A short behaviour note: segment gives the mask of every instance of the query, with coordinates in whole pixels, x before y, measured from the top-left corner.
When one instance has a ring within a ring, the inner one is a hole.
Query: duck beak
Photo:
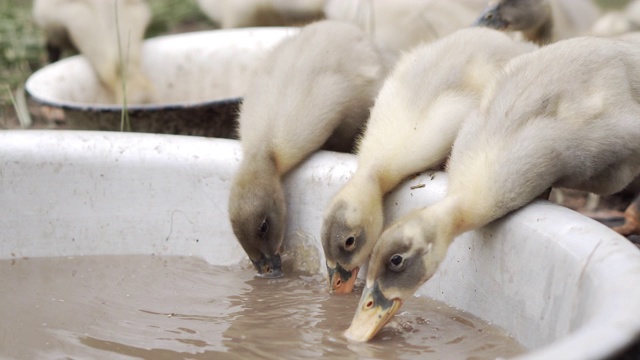
[[[343,268],[340,264],[336,264],[336,268],[332,268],[327,265],[327,268],[329,276],[329,284],[333,292],[340,294],[344,294],[352,292],[353,290],[359,269],[359,267],[356,267],[350,271]]]
[[[345,337],[351,341],[364,342],[369,340],[375,336],[384,325],[386,325],[399,309],[402,304],[402,300],[398,299],[388,300],[381,292],[376,281],[372,288],[365,287],[355,315],[350,326],[345,333]]]
[[[500,5],[496,5],[496,6],[486,9],[484,13],[474,22],[473,26],[482,26],[500,30],[506,29],[509,24],[500,17]]]
[[[281,259],[279,254],[267,258],[263,253],[259,261],[254,261],[252,258],[251,260],[258,272],[257,276],[263,278],[278,278],[283,276],[283,273],[281,265]]]

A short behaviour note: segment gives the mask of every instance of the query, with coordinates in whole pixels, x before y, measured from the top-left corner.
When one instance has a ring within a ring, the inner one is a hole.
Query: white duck
[[[403,302],[434,274],[454,238],[464,232],[479,228],[530,202],[551,187],[565,187],[607,195],[621,190],[640,173],[640,51],[629,42],[599,38],[584,37],[562,41],[513,59],[487,92],[478,111],[465,122],[455,142],[448,165],[449,185],[446,197],[430,207],[414,211],[385,230],[374,248],[369,265],[365,288],[352,324],[345,334],[349,339],[367,341],[391,318]]]
[[[33,0],[33,16],[35,23],[45,31],[50,60],[56,61],[62,49],[74,47],[88,60],[102,82],[113,95],[113,102],[122,102],[125,91],[128,103],[141,103],[149,101],[152,91],[151,85],[141,68],[141,48],[145,30],[151,19],[151,14],[148,4],[143,0],[119,0],[115,1],[93,0]],[[120,36],[121,49],[118,43],[118,32]],[[126,92],[123,88],[123,81],[126,87]],[[125,58],[124,65],[120,60]]]
[[[487,9],[477,21],[476,25],[485,26],[500,30],[518,32],[526,40],[542,45],[568,38],[587,34],[599,16],[599,8],[590,0],[491,0]]]
[[[234,234],[262,276],[281,276],[280,251],[284,234],[286,205],[281,180],[282,176],[323,145],[328,149],[347,151],[352,149],[354,139],[364,124],[387,69],[385,58],[373,44],[368,35],[355,25],[336,21],[322,21],[304,27],[299,34],[285,40],[275,48],[257,71],[244,98],[239,119],[239,134],[243,152],[242,162],[234,179],[229,202],[229,212]]]
[[[537,48],[534,44],[518,42],[498,31],[482,28],[467,28],[456,32],[433,43],[420,46],[403,56],[385,82],[375,102],[365,133],[358,146],[358,168],[347,184],[333,197],[325,212],[321,235],[329,276],[330,287],[337,292],[343,293],[352,291],[359,268],[368,258],[383,228],[383,196],[407,177],[421,171],[442,165],[448,155],[461,124],[478,107],[485,85],[511,58]]]
[[[256,26],[266,26],[295,25],[308,22],[312,20],[320,19],[323,15],[323,7],[326,0],[198,0],[198,4],[200,8],[209,18],[215,22],[222,28],[232,28]]]
[[[432,42],[457,30],[470,26],[478,16],[481,10],[476,4],[475,9],[472,1],[451,0],[328,0],[325,7],[325,14],[327,18],[352,22],[357,24],[373,34],[375,39],[381,47],[396,54],[406,51],[422,43]]]

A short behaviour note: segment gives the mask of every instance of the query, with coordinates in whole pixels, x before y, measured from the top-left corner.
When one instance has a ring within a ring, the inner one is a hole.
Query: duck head
[[[274,278],[283,276],[280,253],[284,236],[286,205],[283,187],[278,176],[245,168],[241,168],[236,177],[232,186],[229,204],[229,210],[230,220],[234,234],[254,265],[260,277]]]
[[[404,218],[385,230],[378,240],[372,254],[369,265],[366,284],[353,320],[345,335],[349,340],[362,342],[370,340],[389,322],[407,298],[411,297],[420,286],[433,276],[446,253],[447,245],[450,241],[450,237],[439,230],[437,221],[426,221],[416,213]]]
[[[351,190],[349,183],[344,189],[336,196],[327,209],[324,218],[321,233],[321,238],[324,251],[331,290],[337,293],[348,293],[352,291],[361,265],[365,263],[372,251],[376,241],[382,230],[383,220],[383,211],[379,195],[371,196],[366,199],[348,199],[343,195]]]
[[[488,6],[481,16],[474,23],[475,26],[483,26],[501,30],[520,31],[535,28],[548,18],[550,10],[547,0],[495,0],[489,2]]]

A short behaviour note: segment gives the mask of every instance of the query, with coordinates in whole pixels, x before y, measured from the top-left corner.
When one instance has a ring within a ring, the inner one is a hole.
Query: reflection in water
[[[329,295],[324,276],[290,272],[282,279],[256,279],[251,267],[216,267],[196,258],[140,256],[96,256],[90,257],[33,259],[0,261],[0,286],[5,294],[0,300],[0,357],[27,358],[83,358],[216,359],[257,357],[266,359],[359,358],[387,359],[438,358],[492,359],[520,354],[525,350],[508,336],[473,317],[426,298],[414,298],[404,303],[402,312],[369,343],[348,343],[341,334],[349,325],[359,300],[359,289],[349,295]]]
[[[323,349],[316,344],[322,344],[324,335],[320,322],[324,315],[322,304],[328,299],[329,295],[320,276],[313,277],[297,276],[290,272],[284,278],[267,280],[263,279],[248,279],[249,290],[240,295],[228,297],[231,303],[243,309],[236,318],[230,321],[230,325],[224,333],[224,345],[241,355],[258,355],[268,358],[270,353],[277,357],[283,353],[292,358],[314,358],[324,355]]]
[[[254,279],[245,282],[250,285],[244,293],[229,298],[232,304],[241,309],[224,334],[224,344],[231,352],[246,356],[254,355],[264,358],[332,358],[356,358],[363,357],[375,359],[404,358],[422,358],[425,353],[432,354],[432,358],[464,358],[472,356],[478,359],[488,359],[520,353],[524,350],[512,340],[504,336],[499,330],[492,328],[473,317],[426,298],[417,298],[409,301],[391,324],[381,331],[374,341],[364,344],[347,342],[342,334],[349,325],[359,300],[361,289],[350,295],[328,295],[325,277],[290,274],[287,278],[270,280]]]
[[[144,359],[195,359],[193,360],[217,359],[224,355],[227,351],[211,351],[211,350],[199,353],[189,352],[183,352],[167,349],[146,349],[142,347],[138,347],[109,341],[102,340],[90,337],[80,337],[79,340],[81,344],[97,350],[101,350]]]

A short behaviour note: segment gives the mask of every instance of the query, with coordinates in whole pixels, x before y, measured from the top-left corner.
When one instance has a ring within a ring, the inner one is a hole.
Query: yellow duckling
[[[500,30],[518,32],[526,40],[542,45],[568,38],[587,34],[599,16],[599,8],[590,0],[491,0],[488,7],[480,18],[476,21],[476,25],[489,27]]]
[[[369,110],[387,71],[386,59],[373,44],[368,35],[356,26],[345,22],[326,20],[306,26],[298,34],[283,41],[269,55],[255,75],[244,98],[239,119],[239,134],[243,152],[243,158],[232,185],[229,203],[230,220],[236,237],[262,276],[282,276],[280,254],[285,228],[286,203],[281,181],[282,176],[323,145],[326,149],[348,151],[352,149],[353,142],[369,115]]]
[[[530,202],[551,187],[565,187],[602,194],[610,194],[621,190],[640,173],[640,50],[627,41],[583,37],[562,41],[512,59],[505,67],[503,73],[487,92],[478,111],[465,122],[454,144],[448,167],[449,185],[446,197],[432,206],[413,212],[386,229],[378,240],[371,257],[364,291],[352,323],[345,335],[351,340],[366,341],[375,335],[413,293],[434,274],[455,237],[465,232],[479,228]]]
[[[347,184],[333,197],[325,212],[321,235],[331,287],[337,292],[344,293],[352,291],[359,268],[368,258],[383,228],[383,197],[407,177],[421,171],[442,165],[449,153],[454,140],[463,121],[479,107],[480,98],[490,78],[497,73],[511,58],[537,48],[534,44],[518,42],[501,32],[484,28],[466,28],[433,43],[419,46],[402,58],[385,82],[375,102],[364,136],[358,144],[358,168]]]
[[[45,31],[50,61],[57,61],[62,49],[75,48],[86,57],[101,81],[112,94],[114,103],[122,102],[124,98],[123,81],[126,87],[127,103],[143,103],[149,101],[152,93],[151,85],[141,68],[141,52],[145,30],[151,19],[151,12],[145,0],[119,0],[115,1],[93,0],[33,0],[33,16],[35,23]],[[121,49],[118,43],[118,32],[120,37]],[[119,60],[124,58],[124,64]]]

